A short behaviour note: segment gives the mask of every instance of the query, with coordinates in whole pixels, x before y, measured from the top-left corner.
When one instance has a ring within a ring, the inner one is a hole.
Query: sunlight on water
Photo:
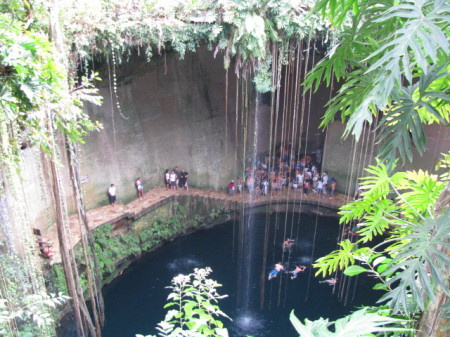
[[[233,331],[233,335],[238,336],[246,336],[250,335],[257,336],[266,336],[266,330],[268,322],[262,315],[252,312],[246,311],[244,312],[238,312],[234,319],[231,329]]]
[[[312,248],[313,242],[310,240],[308,240],[300,239],[296,244],[295,246],[297,250],[303,251],[304,250],[308,250]]]
[[[191,256],[185,256],[187,257],[178,258],[167,264],[166,266],[169,271],[177,273],[188,274],[192,272],[194,268],[202,268],[203,266],[202,262],[199,260]]]
[[[311,256],[303,256],[299,257],[296,261],[293,262],[296,264],[300,263],[301,264],[308,265],[312,264],[313,260]]]

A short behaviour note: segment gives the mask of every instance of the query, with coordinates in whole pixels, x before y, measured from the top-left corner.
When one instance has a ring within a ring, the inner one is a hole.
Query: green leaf
[[[357,265],[353,265],[346,268],[343,273],[348,276],[353,276],[358,275],[364,272],[367,272],[368,270],[360,266]]]
[[[342,247],[340,250],[334,251],[324,257],[319,258],[313,266],[314,268],[318,268],[315,274],[317,276],[321,274],[325,277],[326,276],[331,274],[339,269],[344,269],[350,265],[355,263],[355,258],[353,252],[357,246],[349,240],[344,240],[337,244]]]
[[[446,277],[439,271],[450,264],[450,259],[448,255],[450,251],[447,243],[450,238],[450,208],[444,214],[435,219],[427,218],[423,224],[417,224],[411,225],[411,234],[406,235],[404,239],[407,243],[392,250],[392,253],[395,257],[389,267],[382,275],[388,276],[393,275],[387,282],[387,284],[398,284],[395,289],[383,296],[379,301],[387,301],[396,312],[402,310],[409,314],[412,310],[409,305],[409,297],[411,296],[422,311],[425,307],[425,298],[435,301],[435,291],[437,284],[448,293],[449,291]],[[430,278],[428,270],[431,272]]]
[[[334,322],[329,322],[323,318],[313,321],[306,319],[304,324],[296,317],[292,311],[290,315],[290,320],[297,332],[302,337],[335,337],[368,336],[371,334],[393,331],[398,332],[412,331],[402,326],[406,321],[393,318],[373,312],[369,312],[367,308],[357,311],[343,318],[339,319]],[[334,328],[328,329],[330,325],[334,325]]]

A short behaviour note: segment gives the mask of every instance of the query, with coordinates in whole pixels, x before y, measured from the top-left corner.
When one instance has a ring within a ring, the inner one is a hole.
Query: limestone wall
[[[224,188],[229,180],[241,175],[244,167],[250,161],[251,153],[268,151],[270,144],[280,141],[296,144],[302,139],[300,153],[313,152],[323,147],[324,134],[317,129],[329,94],[327,89],[304,99],[304,108],[295,119],[284,118],[282,105],[276,116],[270,109],[270,94],[257,96],[253,90],[249,90],[248,111],[242,109],[242,87],[253,88],[253,83],[242,83],[236,91],[237,79],[231,68],[228,73],[228,97],[226,93],[226,76],[222,57],[214,58],[213,52],[202,48],[195,53],[188,53],[182,61],[176,53],[157,56],[148,63],[144,56],[132,55],[129,60],[117,66],[117,98],[110,85],[114,73],[105,66],[99,70],[104,80],[100,90],[105,102],[100,108],[87,104],[86,108],[91,118],[103,123],[103,131],[90,133],[81,149],[81,172],[84,182],[83,186],[86,205],[90,209],[107,203],[106,190],[112,182],[117,186],[119,202],[127,202],[135,197],[134,182],[137,177],[141,177],[146,189],[163,184],[163,171],[176,167],[189,171],[189,181],[192,186],[219,189]],[[294,138],[286,135],[296,129]],[[290,105],[287,110],[292,117],[293,109]],[[300,110],[303,100],[298,100]]]
[[[352,137],[342,138],[345,129],[345,125],[337,121],[328,125],[326,141],[324,148],[324,169],[328,171],[330,177],[334,177],[338,180],[337,188],[338,192],[353,195],[355,187],[357,183],[357,179],[365,174],[364,168],[375,163],[374,157],[378,150],[377,140],[373,138],[376,134],[367,127],[357,144]],[[450,129],[442,125],[430,125],[424,127],[427,138],[427,148],[421,157],[416,150],[413,150],[413,163],[407,162],[403,167],[401,161],[398,162],[397,170],[418,170],[420,169],[435,173],[435,167],[438,160],[441,159],[441,153],[444,153],[450,149]]]
[[[100,121],[103,125],[103,130],[89,135],[81,151],[82,158],[81,163],[82,174],[85,178],[84,190],[87,207],[91,208],[106,203],[106,191],[111,183],[117,185],[119,202],[127,202],[135,197],[134,182],[137,177],[141,177],[146,189],[163,184],[163,170],[176,167],[188,170],[190,183],[194,186],[220,188],[222,183],[234,175],[230,173],[229,164],[234,162],[234,152],[225,149],[234,149],[234,140],[226,134],[225,95],[225,73],[221,59],[214,59],[208,51],[204,50],[194,54],[188,54],[183,61],[174,53],[158,57],[149,63],[142,57],[136,56],[117,69],[118,88],[117,95],[121,108],[120,112],[115,104],[116,97],[111,96],[108,78],[100,89],[105,101],[102,107],[87,106],[91,119]],[[234,93],[234,81],[230,80],[229,90]],[[231,98],[228,107],[231,112],[235,104]],[[103,77],[108,76],[108,72],[103,69]]]

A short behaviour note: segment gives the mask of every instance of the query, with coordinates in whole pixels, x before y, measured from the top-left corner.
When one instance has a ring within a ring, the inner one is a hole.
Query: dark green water
[[[238,337],[250,335],[257,337],[288,337],[297,335],[289,321],[289,313],[293,310],[300,319],[325,317],[335,319],[343,316],[359,305],[373,303],[377,297],[376,293],[370,291],[371,286],[366,279],[360,277],[356,283],[352,281],[348,291],[343,292],[351,303],[345,306],[338,296],[338,288],[333,295],[333,288],[319,282],[322,278],[315,278],[309,267],[312,261],[335,249],[339,228],[337,219],[304,215],[283,213],[270,215],[256,214],[244,217],[240,222],[229,222],[206,230],[202,230],[169,243],[137,261],[118,278],[104,289],[106,312],[106,324],[103,331],[103,337],[130,337],[136,334],[156,334],[155,326],[165,315],[164,305],[169,292],[165,287],[169,285],[172,278],[180,273],[186,274],[192,272],[194,268],[210,266],[213,270],[211,277],[223,285],[219,292],[230,296],[220,302],[221,309],[233,318],[233,322],[226,322],[231,336]],[[276,279],[268,281],[267,276],[273,264],[281,260],[291,271],[296,264],[306,265],[309,269],[294,280],[290,280],[290,275],[280,273]],[[289,251],[283,251],[282,243],[287,236],[297,239],[294,247]]]

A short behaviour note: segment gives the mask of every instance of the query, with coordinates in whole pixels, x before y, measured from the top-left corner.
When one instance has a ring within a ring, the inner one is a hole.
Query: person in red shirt
[[[229,196],[232,196],[234,192],[234,180],[233,180],[228,184],[227,191]]]

